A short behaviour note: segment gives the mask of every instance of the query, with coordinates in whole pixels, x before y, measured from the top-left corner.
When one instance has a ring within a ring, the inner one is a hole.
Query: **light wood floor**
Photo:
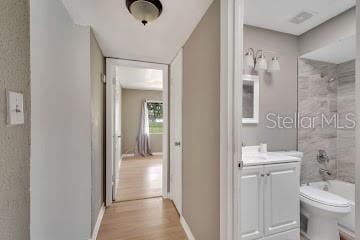
[[[121,164],[120,171],[115,199],[117,201],[124,201],[140,199],[158,197],[162,195],[162,156],[153,156],[149,157],[131,157],[123,159]]]
[[[100,228],[97,240],[187,240],[186,236],[181,226],[178,213],[170,200],[165,200],[161,198],[152,198],[150,199],[146,199],[133,201],[114,203],[110,208],[106,209]]]

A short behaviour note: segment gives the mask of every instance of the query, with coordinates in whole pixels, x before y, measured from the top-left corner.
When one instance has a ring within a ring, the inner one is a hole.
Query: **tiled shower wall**
[[[337,154],[336,158],[337,160],[337,178],[348,182],[355,183],[355,129],[343,129],[337,128]],[[338,65],[337,73],[338,77],[337,106],[338,112],[341,117],[340,120],[340,125],[343,126],[343,118],[344,114],[349,113],[355,114],[355,61],[352,61],[344,63]]]
[[[322,125],[321,114],[324,113],[329,117],[338,112],[342,117],[344,113],[353,112],[355,105],[355,97],[354,93],[355,81],[355,66],[354,61],[347,62],[342,64],[334,64],[304,59],[299,59],[298,72],[299,76],[298,81],[298,108],[300,119],[305,119],[302,117],[312,117],[313,121],[303,121],[304,125],[298,129],[298,150],[304,152],[304,158],[302,163],[301,180],[303,183],[323,180],[323,178],[319,173],[319,169],[321,165],[317,162],[317,151],[320,149],[325,150],[328,154],[330,161],[327,165],[322,166],[328,169],[334,174],[327,179],[339,179],[354,182],[354,142],[355,140],[354,129],[338,129],[334,126]]]

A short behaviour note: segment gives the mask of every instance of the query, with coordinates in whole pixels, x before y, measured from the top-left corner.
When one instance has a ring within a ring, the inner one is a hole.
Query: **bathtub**
[[[310,183],[311,186],[317,187],[321,189],[328,189],[329,192],[336,194],[348,200],[351,204],[352,208],[352,212],[339,221],[339,224],[340,230],[347,234],[351,235],[349,236],[354,236],[355,230],[355,184],[345,182],[337,180],[329,180],[329,181]]]

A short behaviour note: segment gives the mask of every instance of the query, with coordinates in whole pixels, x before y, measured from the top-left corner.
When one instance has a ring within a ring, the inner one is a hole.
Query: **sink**
[[[244,166],[253,166],[262,165],[282,163],[296,162],[300,162],[302,158],[287,155],[287,152],[264,152],[266,153],[259,152],[258,147],[254,146],[250,147],[243,147],[242,160],[244,164]]]
[[[243,154],[242,157],[244,162],[250,163],[263,162],[267,161],[269,159],[266,156],[258,155]]]

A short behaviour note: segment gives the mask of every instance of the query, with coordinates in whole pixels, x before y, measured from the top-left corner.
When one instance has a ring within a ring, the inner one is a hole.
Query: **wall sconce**
[[[251,48],[246,52],[244,60],[244,62],[245,67],[255,68],[255,71],[260,71],[262,70],[271,72],[275,72],[280,70],[280,63],[278,57],[273,57],[269,64],[268,63],[266,58],[264,54],[265,52],[272,53],[274,52],[269,51],[265,51],[261,49],[257,50],[255,54],[255,52],[253,48]]]

